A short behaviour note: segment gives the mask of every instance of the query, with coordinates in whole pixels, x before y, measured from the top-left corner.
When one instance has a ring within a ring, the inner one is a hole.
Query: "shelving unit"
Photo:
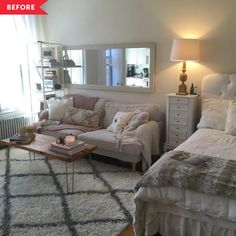
[[[64,84],[67,88],[70,84],[83,84],[85,76],[84,75],[84,55],[83,50],[72,49],[68,49],[65,45],[63,48],[63,68],[64,80]]]
[[[31,88],[32,97],[33,111],[35,113],[46,108],[47,104],[46,105],[47,100],[51,98],[60,99],[64,94],[63,86],[64,82],[63,66],[62,55],[62,44],[50,43],[39,41],[36,43],[28,46],[29,69]]]

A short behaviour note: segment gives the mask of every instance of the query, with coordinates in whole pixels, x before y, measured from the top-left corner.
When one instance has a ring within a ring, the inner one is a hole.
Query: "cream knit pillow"
[[[107,127],[107,131],[113,132],[116,133],[122,133],[124,128],[128,123],[133,116],[135,115],[135,112],[117,112],[114,117],[112,122],[108,128]]]

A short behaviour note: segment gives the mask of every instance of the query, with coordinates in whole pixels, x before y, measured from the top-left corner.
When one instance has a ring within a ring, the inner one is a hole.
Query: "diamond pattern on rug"
[[[75,175],[74,173],[75,185],[73,194],[66,192],[65,162],[59,160],[46,158],[40,155],[34,155],[22,150],[12,148],[10,152],[10,158],[5,157],[5,150],[0,150],[0,214],[1,218],[0,229],[0,235],[8,236],[30,236],[35,235],[39,236],[76,235],[98,235],[107,236],[118,235],[127,225],[133,221],[134,205],[133,199],[134,195],[133,188],[134,184],[138,181],[141,176],[138,172],[133,172],[129,169],[112,165],[97,161],[93,161],[92,164],[97,177],[94,179],[91,163],[87,158],[74,162]],[[68,162],[69,184],[69,188],[71,189],[72,164]]]
[[[57,186],[53,185],[53,180],[51,176],[45,176],[39,175],[37,176],[33,175],[27,176],[21,176],[11,177],[11,195],[21,195],[40,194],[50,194],[54,193],[55,195],[57,192],[56,187]]]
[[[62,222],[64,220],[62,208],[60,207],[61,203],[61,201],[60,197],[49,196],[44,196],[42,197],[23,197],[25,198],[20,197],[11,199],[11,222],[13,225],[16,224],[42,224]]]

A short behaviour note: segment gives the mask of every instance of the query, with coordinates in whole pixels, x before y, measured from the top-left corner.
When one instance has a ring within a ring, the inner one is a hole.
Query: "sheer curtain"
[[[6,15],[2,15],[0,18],[0,26],[1,30],[0,45],[0,76],[1,80],[0,87],[0,113],[13,111],[17,110],[26,113],[30,113],[31,109],[31,100],[30,83],[28,69],[27,44],[37,41],[38,24],[36,16],[19,16],[21,15],[14,16]]]

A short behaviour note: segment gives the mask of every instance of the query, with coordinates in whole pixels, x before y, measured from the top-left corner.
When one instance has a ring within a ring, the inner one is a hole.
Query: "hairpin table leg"
[[[94,179],[95,179],[96,176],[95,173],[94,167],[92,162],[91,153],[89,153],[89,157],[92,170]]]
[[[74,161],[72,161],[72,193],[74,193]]]
[[[7,146],[5,153],[6,157],[9,158],[10,156],[10,146]]]
[[[69,193],[68,184],[68,174],[67,165],[67,161],[66,163],[66,181],[67,193]]]

